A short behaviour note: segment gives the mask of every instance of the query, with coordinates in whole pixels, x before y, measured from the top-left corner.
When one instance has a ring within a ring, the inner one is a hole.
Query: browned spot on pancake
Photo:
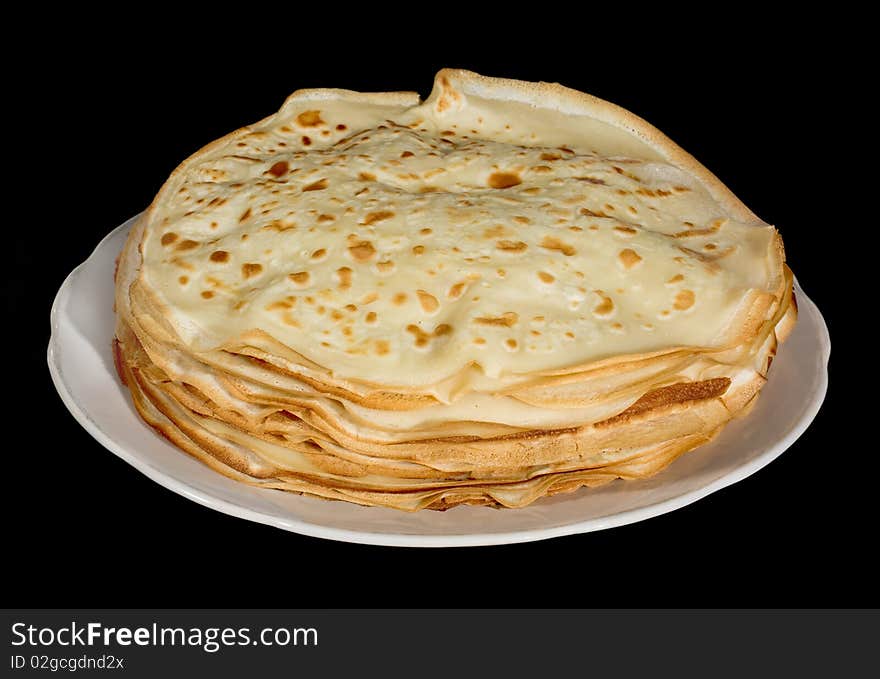
[[[407,301],[408,297],[406,293],[400,292],[393,295],[392,301],[394,304],[399,306],[403,304]]]
[[[432,337],[439,337],[450,334],[453,328],[447,324],[441,324],[435,327],[432,333],[427,333],[414,324],[409,324],[405,330],[415,336],[415,346],[420,347],[427,346]]]
[[[625,237],[631,237],[637,234],[637,230],[634,228],[626,226],[616,226],[612,228],[615,232]]]
[[[600,302],[593,309],[593,314],[599,317],[609,317],[614,311],[614,305],[612,299],[600,291],[595,291],[600,298]]]
[[[339,280],[339,288],[342,292],[351,288],[352,270],[348,267],[342,267],[337,269],[336,273]]]
[[[239,222],[243,222],[247,220],[251,215],[252,212],[250,207],[239,217]]]
[[[627,248],[622,250],[618,253],[618,259],[625,269],[630,269],[642,262],[642,257],[632,249]]]
[[[255,263],[246,263],[242,265],[242,274],[245,279],[258,275],[262,272],[263,268],[261,264]]]
[[[485,229],[483,233],[484,238],[489,239],[506,235],[507,234],[507,230],[504,226],[499,224]]]
[[[377,315],[376,312],[368,312],[365,316],[365,321],[366,323],[371,324],[375,323],[377,319]]]
[[[201,297],[205,299],[210,299],[214,296],[214,292],[209,290],[207,290],[201,292]]]
[[[722,219],[716,219],[711,223],[709,227],[700,229],[690,228],[686,230],[672,234],[673,238],[684,238],[708,235],[715,233],[723,226],[726,220]]]
[[[497,189],[503,189],[518,185],[522,183],[521,179],[518,174],[507,172],[495,172],[490,175],[487,182],[489,187]]]
[[[229,259],[229,253],[223,250],[219,250],[212,253],[209,258],[211,261],[219,263],[226,263]]]
[[[696,298],[692,290],[681,290],[675,297],[673,306],[677,310],[683,311],[693,306]]]
[[[376,177],[374,174],[366,172],[359,172],[358,178],[363,181],[375,181]]]
[[[414,154],[410,151],[403,151],[400,156],[401,158],[405,158],[414,156]]]
[[[732,383],[728,377],[722,377],[696,382],[675,384],[649,391],[624,411],[606,420],[596,423],[595,427],[605,427],[628,420],[640,414],[659,408],[676,404],[713,398],[723,395]]]
[[[189,278],[186,276],[181,276],[177,279],[181,285],[185,285],[189,282]]]
[[[289,223],[279,220],[275,220],[261,227],[260,231],[270,231],[283,232],[289,230],[294,230],[297,228],[295,223]]]
[[[461,296],[464,290],[467,285],[467,282],[460,282],[452,285],[447,293],[448,297],[453,299],[457,298]]]
[[[360,303],[364,305],[370,304],[379,299],[379,295],[375,292],[372,292],[367,294],[362,298]]]
[[[479,280],[482,276],[479,274],[468,274],[467,280],[456,283],[451,286],[447,293],[447,297],[451,299],[455,299],[461,296],[471,281]]]
[[[486,342],[485,338],[481,337],[478,337],[474,338],[473,343],[478,345],[482,345],[486,344]]]
[[[540,155],[540,159],[546,161],[555,161],[561,159],[561,156],[555,153],[545,152]]]
[[[386,210],[381,210],[379,211],[367,213],[361,223],[364,225],[369,225],[381,221],[386,220],[394,216],[395,212]]]
[[[390,343],[386,340],[376,340],[374,343],[376,355],[387,355],[390,351]]]
[[[178,239],[178,235],[172,232],[168,232],[162,236],[160,241],[162,246],[167,246],[173,244]]]
[[[441,87],[441,95],[438,99],[436,106],[437,112],[442,112],[451,107],[453,102],[459,100],[459,95],[452,89],[448,80],[445,76],[440,78],[439,82]]]
[[[180,251],[187,251],[198,247],[199,243],[193,240],[184,240],[178,244],[175,248],[175,250]]]
[[[270,311],[291,309],[295,306],[298,298],[295,296],[289,296],[284,299],[273,302],[266,306],[266,310]]]
[[[320,110],[308,110],[299,114],[296,119],[297,123],[302,127],[317,127],[324,123],[320,116]]]
[[[510,349],[513,350],[517,349],[518,345],[517,341],[515,339],[509,338],[505,341],[506,346]]]
[[[555,277],[549,273],[543,271],[539,271],[537,275],[544,283],[550,284],[555,281]]]
[[[715,259],[720,257],[711,257],[705,254],[685,247],[679,246],[678,249],[685,254],[697,259],[705,265],[707,271],[712,274],[716,274],[720,268]],[[683,263],[683,261],[678,263]]]
[[[289,166],[286,161],[278,161],[269,168],[268,172],[277,178],[279,178],[288,172]]]
[[[415,336],[415,345],[419,347],[425,346],[429,343],[431,336],[423,331],[416,325],[412,324],[407,326],[406,330]]]
[[[531,219],[527,217],[523,216],[514,216],[513,219],[517,223],[526,225],[531,223]]]
[[[303,145],[307,146],[311,145],[312,142],[309,136],[303,136],[301,139]]]
[[[377,270],[384,273],[389,272],[394,270],[395,264],[393,260],[384,260],[376,263]]]
[[[336,217],[329,214],[323,213],[318,216],[317,221],[320,223],[325,223],[335,221]]]
[[[425,246],[421,245],[416,245],[418,246],[413,246],[412,251],[414,255],[418,256],[423,254],[425,250]]]
[[[316,260],[323,258],[326,254],[327,250],[323,248],[316,250],[312,253],[311,258],[311,259]]]
[[[574,177],[575,180],[581,181],[592,184],[597,185],[606,185],[605,181],[599,178],[592,177],[586,176],[582,176],[580,177]]]
[[[604,212],[600,211],[596,211],[586,208],[581,208],[579,211],[581,215],[589,217],[600,218],[609,218],[609,215]]]
[[[347,126],[343,124],[337,124],[336,126],[336,130],[341,131],[345,131],[347,128]]]
[[[312,191],[323,190],[327,188],[328,183],[326,178],[322,178],[306,186],[302,190],[303,192]]]
[[[288,278],[295,284],[302,287],[308,285],[310,278],[310,273],[305,271],[301,272],[297,272],[288,274]]]
[[[547,236],[541,241],[540,246],[545,249],[562,252],[563,256],[573,256],[576,252],[574,247],[566,243],[555,237]]]
[[[527,244],[521,241],[500,240],[496,242],[496,248],[505,252],[518,253],[524,252],[528,248]]]
[[[685,277],[681,274],[677,274],[672,277],[666,282],[667,284],[672,285],[683,281]]]
[[[473,319],[474,323],[482,325],[510,327],[514,326],[518,321],[519,315],[514,312],[506,312],[498,317],[478,317]]]
[[[439,302],[433,295],[423,290],[417,290],[417,294],[420,304],[425,312],[430,313],[436,311],[439,307]]]
[[[376,253],[375,247],[373,246],[372,242],[365,240],[355,240],[350,242],[348,249],[353,259],[359,262],[364,262],[368,261],[374,257]]]

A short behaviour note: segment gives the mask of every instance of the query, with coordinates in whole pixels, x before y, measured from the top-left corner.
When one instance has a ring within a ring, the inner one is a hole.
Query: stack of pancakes
[[[780,238],[701,165],[648,124],[614,105],[557,85],[522,83],[444,69],[425,103],[412,93],[364,94],[341,90],[303,90],[292,95],[277,114],[212,143],[177,168],[129,236],[116,275],[117,367],[142,418],[182,449],[232,478],[269,488],[404,510],[443,509],[461,503],[521,507],[543,496],[656,473],[681,454],[711,439],[730,419],[747,411],[766,379],[777,346],[797,317]]]

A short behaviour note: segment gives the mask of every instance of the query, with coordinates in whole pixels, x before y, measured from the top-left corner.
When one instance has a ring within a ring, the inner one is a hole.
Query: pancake
[[[319,497],[412,511],[470,504],[520,508],[546,495],[656,474],[683,453],[710,440],[734,417],[747,413],[768,376],[774,354],[797,319],[791,280],[779,232],[759,219],[704,167],[649,124],[617,106],[559,85],[488,78],[464,71],[444,69],[424,103],[413,93],[361,93],[333,89],[297,91],[274,115],[214,142],[181,163],[128,237],[116,274],[116,363],[143,419],[184,451],[238,481]]]

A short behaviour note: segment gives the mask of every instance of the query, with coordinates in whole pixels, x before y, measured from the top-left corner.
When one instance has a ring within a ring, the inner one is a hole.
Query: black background
[[[75,33],[38,44],[51,58],[42,62],[22,52],[9,77],[20,90],[9,140],[26,148],[6,157],[11,167],[24,168],[22,183],[7,184],[7,243],[14,242],[13,267],[3,281],[5,306],[16,338],[7,394],[15,396],[5,411],[7,429],[28,434],[4,449],[6,606],[228,606],[857,606],[879,602],[867,549],[876,539],[876,515],[866,466],[877,448],[861,438],[849,412],[847,355],[844,253],[828,233],[856,227],[839,182],[858,135],[846,99],[851,91],[837,76],[835,49],[825,43],[833,28],[812,26],[806,35],[766,23],[762,15],[697,17],[703,28],[673,32],[657,18],[633,14],[623,26],[558,14],[492,35],[456,21],[454,30],[439,16],[412,19],[411,27],[353,37],[325,32],[310,42],[306,25],[280,15],[264,23],[257,40],[245,13],[226,19],[249,37],[230,39],[210,30],[164,28],[143,41],[122,24],[100,37]],[[835,346],[828,399],[811,428],[782,457],[758,473],[687,508],[628,527],[523,545],[433,550],[357,546],[304,537],[215,513],[156,485],[100,446],[69,415],[52,386],[45,364],[50,304],[63,279],[109,231],[146,206],[174,167],[203,144],[276,110],[293,89],[324,86],[369,90],[416,90],[427,96],[435,72],[442,66],[464,67],[489,75],[560,82],[618,103],[649,120],[715,172],[755,212],[782,232],[791,266],[826,318]],[[329,5],[313,8],[327,16],[336,11]]]

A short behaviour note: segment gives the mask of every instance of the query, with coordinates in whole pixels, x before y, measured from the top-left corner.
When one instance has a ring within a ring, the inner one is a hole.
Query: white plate
[[[141,421],[114,370],[111,346],[114,324],[112,279],[115,259],[135,218],[108,234],[89,258],[66,278],[57,295],[51,313],[52,334],[48,350],[48,363],[55,386],[74,417],[105,447],[160,484],[196,502],[228,514],[312,536],[361,543],[404,546],[465,546],[524,542],[608,528],[631,523],[677,509],[751,475],[785,451],[812,422],[825,396],[830,343],[827,328],[815,304],[797,287],[800,317],[793,333],[779,351],[770,378],[754,410],[746,417],[731,423],[715,441],[686,454],[658,475],[644,481],[622,482],[543,499],[524,509],[507,510],[462,506],[444,512],[424,511],[412,514],[390,509],[365,507],[298,496],[280,491],[259,489],[226,478],[178,450]]]

